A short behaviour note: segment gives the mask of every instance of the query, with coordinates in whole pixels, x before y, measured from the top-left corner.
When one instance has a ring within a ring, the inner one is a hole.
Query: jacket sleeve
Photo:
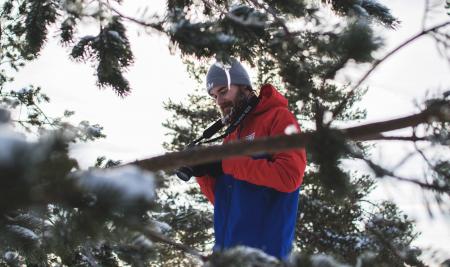
[[[213,205],[214,203],[214,198],[215,178],[213,178],[209,176],[203,176],[201,177],[196,177],[196,180],[199,185],[202,192]]]
[[[305,149],[295,149],[273,154],[271,159],[253,159],[252,157],[242,156],[229,158],[222,161],[223,172],[229,174],[237,179],[246,181],[252,184],[269,187],[281,192],[293,192],[300,186],[303,180],[304,171],[306,166],[306,156]],[[293,125],[299,130],[300,129],[294,116],[286,109],[282,109],[275,114],[269,136],[285,135],[285,130],[288,126]]]

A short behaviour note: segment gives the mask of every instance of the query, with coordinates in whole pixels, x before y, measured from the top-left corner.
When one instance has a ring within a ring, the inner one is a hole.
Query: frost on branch
[[[258,266],[263,267],[270,267],[281,266],[279,261],[275,258],[266,254],[262,251],[254,248],[245,247],[241,246],[236,247],[219,253],[214,253],[204,267],[212,267],[227,266],[254,267]]]
[[[31,247],[38,247],[41,245],[41,241],[39,236],[33,231],[25,227],[24,227],[17,225],[8,225],[4,228],[6,228],[6,234],[11,236],[9,238],[13,238],[21,243]]]
[[[95,204],[115,206],[117,208],[126,208],[138,205],[149,205],[154,201],[155,193],[154,174],[141,170],[137,167],[133,166],[125,166],[116,168],[101,170],[103,169],[96,169],[79,174],[79,186],[84,190],[82,191],[90,192],[92,198],[91,205],[97,205]]]
[[[226,250],[222,252],[215,252],[204,266],[205,267],[234,266],[239,267],[351,267],[351,265],[341,263],[331,256],[323,254],[308,255],[303,253],[293,253],[290,258],[283,261],[268,255],[262,251],[257,249],[242,246],[238,246],[231,249]],[[357,264],[353,266],[357,266],[360,267],[361,265]],[[362,261],[366,259],[361,259]]]

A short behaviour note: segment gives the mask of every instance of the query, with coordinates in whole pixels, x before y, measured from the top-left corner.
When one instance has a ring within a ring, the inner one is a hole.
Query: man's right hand
[[[176,174],[181,180],[186,181],[186,182],[190,180],[190,179],[193,175],[193,171],[192,167],[184,166],[177,169]]]

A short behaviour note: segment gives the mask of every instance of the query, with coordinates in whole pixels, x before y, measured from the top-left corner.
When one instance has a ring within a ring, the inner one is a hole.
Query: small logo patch
[[[249,141],[254,139],[255,137],[255,132],[251,133],[251,134],[244,137],[245,140],[249,140]]]
[[[212,89],[213,87],[213,82],[207,84],[207,89],[208,91]]]

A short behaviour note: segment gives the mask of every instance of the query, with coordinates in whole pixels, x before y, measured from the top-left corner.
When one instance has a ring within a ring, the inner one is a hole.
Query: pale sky
[[[73,147],[72,153],[84,167],[93,165],[97,156],[106,156],[111,159],[127,161],[146,158],[163,153],[162,143],[165,139],[164,134],[166,130],[160,125],[169,115],[163,110],[162,103],[168,99],[181,100],[196,86],[194,81],[189,78],[178,54],[170,55],[166,37],[153,33],[147,34],[130,23],[129,30],[130,41],[136,61],[126,74],[131,84],[132,90],[131,95],[123,99],[115,95],[111,89],[100,90],[95,86],[94,68],[88,64],[74,63],[68,59],[69,49],[61,47],[54,38],[47,43],[38,60],[30,63],[16,75],[16,81],[11,85],[11,89],[19,89],[30,84],[40,85],[53,102],[44,109],[51,115],[61,115],[65,109],[76,111],[75,121],[85,120],[102,125],[108,138],[92,143]],[[450,89],[449,64],[443,60],[437,52],[433,40],[427,36],[411,44],[382,64],[366,83],[370,88],[360,105],[368,110],[367,122],[393,118],[417,112],[413,102],[423,100],[427,91],[435,92],[439,88],[441,92]],[[417,229],[423,233],[417,244],[424,246],[439,247],[448,252],[446,257],[450,257],[450,218],[446,217],[445,221],[429,218],[423,208],[419,191],[414,187],[388,180],[381,184],[374,194],[374,198],[395,200],[405,212],[413,218],[418,220]],[[422,19],[425,0],[382,0],[402,22],[398,30],[392,31],[380,28],[381,35],[386,39],[387,47],[377,55],[382,55],[422,29]],[[386,166],[393,166],[406,153],[412,149],[411,144],[387,142],[380,142],[373,153],[373,158]],[[423,170],[419,158],[415,158],[401,169],[400,174],[410,177],[421,177]],[[125,11],[130,15],[134,15],[138,7],[150,1],[128,1]],[[427,26],[431,26],[450,18],[444,11],[444,1],[440,1],[442,5],[441,11]],[[344,80],[348,77],[356,79],[363,73],[364,67],[340,74],[339,79]],[[149,12],[163,10],[163,1],[152,1]]]

